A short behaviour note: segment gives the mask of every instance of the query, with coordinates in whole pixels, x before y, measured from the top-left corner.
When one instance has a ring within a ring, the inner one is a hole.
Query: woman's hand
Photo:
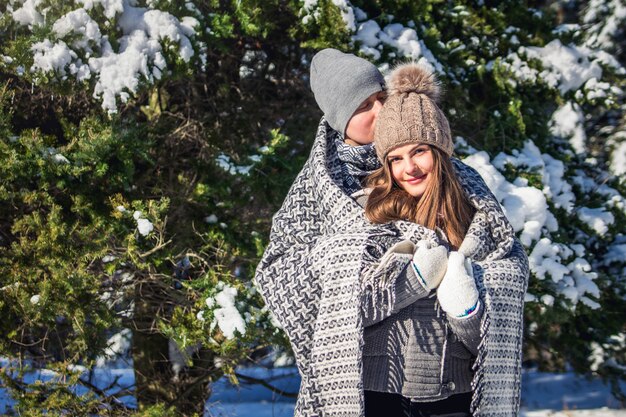
[[[431,247],[427,241],[419,241],[416,246],[416,250],[412,260],[412,266],[415,270],[423,286],[429,291],[438,287],[445,274],[448,261],[448,250],[442,245]]]
[[[437,290],[437,297],[442,308],[448,315],[459,318],[470,316],[478,307],[478,292],[473,275],[471,261],[465,257],[462,253],[454,251],[449,253],[447,270]]]

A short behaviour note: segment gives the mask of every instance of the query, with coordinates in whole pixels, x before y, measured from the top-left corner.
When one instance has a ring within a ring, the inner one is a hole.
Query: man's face
[[[382,91],[370,95],[356,110],[349,121],[346,128],[345,135],[347,141],[351,140],[357,145],[365,145],[373,142],[374,138],[374,130],[376,119],[384,101],[385,93]]]

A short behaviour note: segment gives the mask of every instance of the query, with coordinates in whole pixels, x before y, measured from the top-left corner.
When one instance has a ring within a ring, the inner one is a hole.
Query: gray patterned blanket
[[[309,158],[293,184],[280,210],[275,214],[269,244],[256,272],[255,281],[268,307],[289,337],[302,380],[295,411],[295,416],[363,416],[362,354],[363,336],[362,314],[364,303],[380,303],[394,295],[389,292],[403,265],[391,265],[389,270],[373,275],[362,274],[394,244],[406,238],[416,242],[424,238],[438,244],[439,238],[435,232],[413,223],[397,222],[385,225],[372,225],[365,218],[363,209],[342,190],[342,169],[329,126],[322,120]],[[528,279],[528,260],[499,204],[475,170],[455,160],[455,165],[463,186],[476,208],[486,214],[486,221],[470,229],[466,238],[475,240],[475,251],[471,255],[481,299],[485,306],[481,330],[482,340],[474,367],[473,406],[474,416],[516,416],[519,409],[521,382],[521,361],[523,325],[523,301]],[[480,245],[485,241],[493,241],[495,245]]]

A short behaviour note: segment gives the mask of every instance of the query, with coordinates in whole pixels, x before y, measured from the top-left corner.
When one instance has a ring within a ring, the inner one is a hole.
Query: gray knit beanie
[[[425,143],[439,148],[451,157],[454,149],[448,120],[436,103],[440,96],[440,87],[434,74],[424,67],[414,63],[408,63],[396,67],[390,75],[388,96],[383,107],[378,115],[375,127],[375,148],[379,159],[382,163],[390,150],[398,146],[413,143]]]
[[[312,59],[310,71],[310,84],[317,103],[331,127],[343,134],[350,119],[361,103],[371,95],[384,89],[385,82],[384,78],[376,66],[366,60],[352,54],[348,54],[332,48],[327,48],[317,53]]]

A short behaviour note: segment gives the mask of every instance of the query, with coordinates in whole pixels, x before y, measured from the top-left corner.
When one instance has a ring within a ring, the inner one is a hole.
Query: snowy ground
[[[536,371],[526,370],[523,377],[522,410],[520,417],[626,417],[626,409],[618,409],[621,404],[611,395],[609,387],[598,380],[588,380],[572,373],[558,374],[541,373]],[[262,387],[243,384],[237,389],[230,387],[224,380],[216,385],[212,401],[208,406],[206,415],[213,417],[236,417],[240,416],[271,417],[289,417],[293,415],[294,401],[278,397]],[[274,386],[282,390],[295,391],[299,381],[294,369],[280,368],[269,371],[257,368],[251,368],[239,372],[252,376],[269,378]]]
[[[523,377],[522,410],[520,417],[626,417],[626,409],[620,409],[620,404],[611,394],[608,386],[595,379],[588,380],[572,373],[558,374],[541,373],[536,371],[526,370]],[[282,397],[259,385],[253,385],[242,382],[239,387],[233,387],[224,378],[214,385],[214,392],[206,408],[205,417],[241,417],[245,416],[264,417],[292,417],[294,409],[294,399]],[[240,369],[241,374],[264,379],[277,388],[289,392],[296,392],[299,384],[299,378],[294,367],[267,369],[256,367]],[[132,369],[124,368],[117,369],[99,368],[91,372],[91,381],[99,386],[106,386],[108,382],[119,377],[119,382],[122,387],[132,386],[134,379]],[[12,401],[8,396],[6,390],[0,387],[0,415],[10,411]],[[41,372],[31,374],[31,380],[51,378],[50,374]],[[130,405],[134,403],[134,398],[126,397],[125,402]],[[0,366],[5,367],[8,362],[0,360]]]

